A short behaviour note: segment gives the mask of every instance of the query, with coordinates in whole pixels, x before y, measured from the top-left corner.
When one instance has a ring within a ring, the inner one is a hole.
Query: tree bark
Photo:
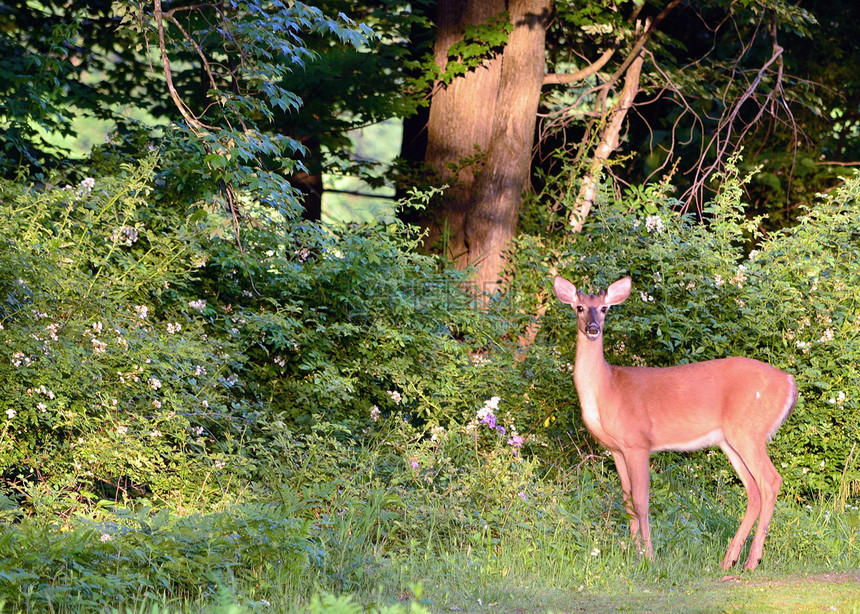
[[[476,172],[474,162],[467,162],[487,150],[492,127],[493,115],[501,70],[501,57],[496,56],[485,61],[482,66],[457,78],[450,84],[437,90],[431,100],[428,123],[425,164],[436,172],[436,184],[449,186],[440,205],[419,223],[428,231],[424,243],[426,248],[439,252],[463,267],[469,260],[465,237],[465,222]],[[438,0],[437,5],[437,35],[435,50],[437,64],[444,70],[451,45],[461,40],[466,26],[480,24],[506,10],[504,0]]]
[[[494,293],[500,286],[505,263],[505,253],[516,233],[522,193],[529,177],[538,106],[545,70],[545,36],[550,17],[551,0],[509,0],[509,13],[514,26],[504,51],[498,93],[495,104],[490,142],[485,164],[475,183],[465,228],[465,237],[470,263],[476,267],[474,279],[482,293]]]

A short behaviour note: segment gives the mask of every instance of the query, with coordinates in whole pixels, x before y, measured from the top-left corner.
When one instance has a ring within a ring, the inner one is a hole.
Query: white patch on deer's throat
[[[602,430],[600,418],[599,408],[595,398],[590,395],[586,398],[581,396],[580,399],[581,407],[584,421],[587,427],[593,432]]]
[[[762,394],[758,391],[756,391],[756,393],[755,397],[757,400],[760,399],[761,395]]]

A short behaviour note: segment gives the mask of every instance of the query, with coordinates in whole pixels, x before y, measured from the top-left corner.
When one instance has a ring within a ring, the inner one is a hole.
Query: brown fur
[[[609,307],[620,304],[630,295],[630,277],[619,280],[598,296],[577,292],[574,284],[557,276],[553,287],[559,300],[575,307],[578,319],[577,349],[574,376],[586,426],[598,441],[609,449],[616,463],[630,520],[631,535],[648,557],[653,557],[648,514],[649,462],[650,452],[662,450],[692,450],[717,445],[726,453],[744,485],[749,497],[746,512],[722,562],[722,568],[727,569],[735,563],[754,523],[758,523],[745,568],[752,571],[758,564],[782,479],[767,455],[766,444],[793,409],[797,399],[797,389],[793,377],[763,362],[747,358],[734,357],[662,368],[616,366],[607,364],[603,355],[603,324]]]

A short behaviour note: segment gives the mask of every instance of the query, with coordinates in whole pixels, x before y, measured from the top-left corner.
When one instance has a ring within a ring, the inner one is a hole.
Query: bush
[[[153,159],[138,167],[126,167],[119,176],[85,180],[77,186],[26,188],[4,183],[0,188],[4,223],[0,229],[0,323],[0,376],[3,382],[0,456],[5,487],[41,501],[51,501],[55,512],[74,506],[74,500],[93,502],[103,497],[201,495],[200,489],[217,466],[220,451],[211,446],[212,417],[230,402],[229,380],[235,348],[227,338],[213,343],[205,334],[201,314],[172,300],[177,288],[188,285],[204,252],[203,233],[198,225],[169,210],[148,207]],[[62,492],[69,496],[40,496]]]
[[[228,217],[200,206],[179,206],[155,191],[155,158],[140,165],[110,165],[118,174],[86,179],[75,187],[1,185],[4,224],[0,230],[0,290],[5,300],[0,310],[0,375],[4,377],[0,445],[4,491],[25,500],[28,509],[41,506],[60,513],[104,499],[154,499],[178,506],[216,496],[229,485],[238,490],[260,474],[274,436],[288,427],[304,433],[316,423],[342,425],[354,432],[371,422],[371,412],[403,413],[417,425],[447,423],[476,402],[470,393],[485,386],[471,366],[473,353],[495,337],[494,323],[473,307],[474,298],[462,289],[464,274],[439,268],[435,259],[417,254],[415,231],[399,224],[328,229],[317,225],[265,218],[266,210],[253,204],[239,244]]]

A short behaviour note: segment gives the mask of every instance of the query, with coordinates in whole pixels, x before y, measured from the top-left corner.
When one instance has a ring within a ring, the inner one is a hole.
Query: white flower
[[[31,359],[22,352],[16,352],[12,354],[12,363],[15,367],[28,366],[31,364]]]
[[[206,373],[206,368],[203,366],[197,365],[195,368],[195,376],[204,376]]]
[[[189,302],[188,304],[190,307],[199,311],[202,313],[205,309],[207,304],[206,300],[201,299],[195,300]]]
[[[157,399],[153,401],[153,404],[156,409],[160,409],[162,407],[162,403]]]
[[[223,385],[229,388],[235,386],[239,381],[238,375],[234,373],[229,375],[230,376],[223,378],[219,378]],[[206,403],[204,400],[204,404]]]
[[[599,556],[600,552],[600,549],[596,547],[592,550],[591,555],[592,557],[596,557]]]
[[[17,412],[13,409],[12,408],[8,408],[6,411],[6,413],[9,419],[10,419],[14,418]]]
[[[662,220],[659,215],[650,215],[652,216],[647,216],[645,221],[647,232],[656,232],[658,233],[663,231],[664,227]]]
[[[91,340],[93,347],[93,353],[98,354],[105,352],[107,348],[107,344],[93,337]]]
[[[279,355],[274,357],[273,362],[279,366],[283,368],[286,364],[286,359],[282,356]]]
[[[643,291],[641,292],[640,293],[640,299],[644,302],[654,302],[654,297]]]
[[[103,326],[101,322],[100,321],[92,324],[91,326],[95,334],[99,334],[102,332]]]
[[[41,412],[45,412],[47,410],[47,406],[43,403],[42,404],[41,402],[37,404],[37,410],[38,408]]]
[[[100,536],[100,540],[102,543],[106,542],[111,541],[112,537],[109,533],[105,533]]]
[[[120,435],[124,435],[127,433],[128,429],[126,426],[117,426],[117,433]]]
[[[60,328],[60,323],[52,323],[45,328],[48,333],[49,337],[52,341],[57,341],[58,337],[57,333]],[[0,330],[2,330],[2,325],[0,325]]]
[[[378,420],[380,416],[380,412],[379,408],[375,405],[371,408],[370,412],[370,416],[372,420],[374,422]]]
[[[746,268],[744,264],[739,264],[736,273],[729,281],[734,286],[741,287],[746,280],[745,272]]]
[[[141,305],[139,305],[134,307],[134,308],[138,315],[140,319],[146,319],[148,315],[148,307]]]
[[[113,231],[110,236],[110,240],[117,245],[131,247],[139,238],[139,231],[137,228],[129,226],[123,226]]]
[[[156,438],[161,436],[162,435],[160,431],[156,429],[153,429],[150,433],[150,437],[152,438]]]
[[[156,390],[161,389],[162,385],[161,381],[154,377],[152,377],[153,378],[150,378],[148,384],[154,389],[152,390]]]
[[[388,394],[391,398],[396,404],[400,404],[402,400],[402,395],[397,391],[387,391]]]
[[[167,326],[167,330],[169,334],[173,334],[178,333],[181,329],[181,324],[177,323],[168,323]]]
[[[844,391],[840,391],[835,398],[829,399],[828,403],[835,405],[842,405],[847,397],[846,393]]]
[[[221,469],[225,467],[226,465],[227,464],[223,461],[222,461],[218,460],[220,461],[215,461],[214,466],[215,469]]]
[[[95,184],[94,178],[88,177],[83,179],[80,184],[81,188],[85,189],[89,191],[93,189]]]

